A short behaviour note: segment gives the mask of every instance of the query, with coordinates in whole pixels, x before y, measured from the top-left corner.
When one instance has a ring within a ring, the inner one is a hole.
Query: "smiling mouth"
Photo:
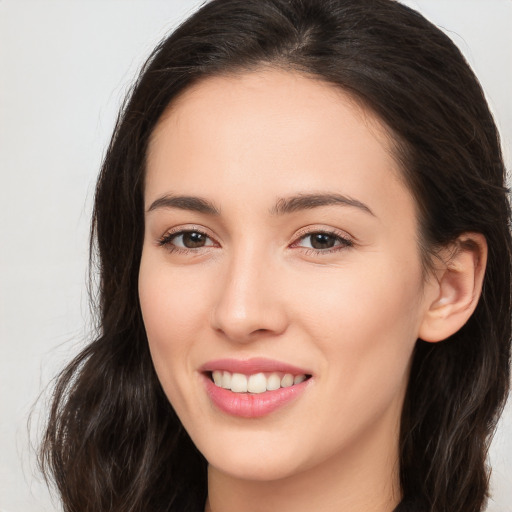
[[[213,370],[205,373],[216,386],[237,393],[247,393],[258,394],[283,388],[288,388],[301,383],[312,377],[308,374],[296,374],[277,372],[260,372],[248,375],[240,373],[235,373],[224,370]]]

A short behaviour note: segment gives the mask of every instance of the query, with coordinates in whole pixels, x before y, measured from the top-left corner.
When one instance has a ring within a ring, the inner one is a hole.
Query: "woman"
[[[159,511],[303,510],[481,512],[489,487],[485,459],[488,441],[508,391],[510,344],[510,213],[497,131],[477,80],[452,42],[416,12],[390,0],[211,0],[158,46],[146,64],[120,116],[97,186],[93,232],[99,255],[101,333],[60,376],[42,453],[44,467],[54,475],[66,510]]]

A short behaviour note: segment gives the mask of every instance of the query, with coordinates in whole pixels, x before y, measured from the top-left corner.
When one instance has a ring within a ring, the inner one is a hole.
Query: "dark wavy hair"
[[[511,262],[510,209],[498,133],[478,81],[458,49],[448,37],[415,11],[393,0],[211,0],[183,23],[152,52],[123,106],[97,184],[92,231],[92,264],[99,268],[98,336],[65,368],[56,381],[50,415],[41,448],[40,461],[47,478],[56,484],[66,512],[202,511],[206,497],[206,461],[191,442],[161,388],[152,365],[140,309],[137,284],[144,229],[143,194],[146,152],[149,138],[162,113],[179,93],[206,77],[247,71],[269,66],[306,74],[336,85],[363,103],[387,125],[395,144],[395,156],[417,204],[420,227],[419,237],[425,264],[429,265],[437,249],[456,240],[463,232],[482,232],[490,250],[481,298],[468,323],[446,341],[433,344],[417,340],[401,421],[400,448],[401,512],[481,512],[487,499],[489,471],[485,461],[489,442],[507,396],[509,382],[511,323]]]

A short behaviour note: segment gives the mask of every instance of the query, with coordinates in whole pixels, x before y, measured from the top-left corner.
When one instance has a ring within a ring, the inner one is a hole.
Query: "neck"
[[[206,506],[205,512],[262,512],[260,510],[284,512],[392,512],[400,500],[400,491],[398,453],[398,435],[389,436],[389,431],[370,439],[363,439],[346,450],[319,465],[278,480],[266,481],[254,481],[244,480],[222,472],[211,465],[208,469],[208,482],[209,496]]]

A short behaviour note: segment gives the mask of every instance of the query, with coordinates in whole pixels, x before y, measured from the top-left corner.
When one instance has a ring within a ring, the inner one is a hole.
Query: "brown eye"
[[[312,232],[302,236],[296,245],[316,252],[319,254],[337,250],[349,247],[353,245],[352,241],[333,232],[325,232],[322,231],[318,232]]]
[[[307,236],[311,237],[310,238],[310,243],[312,248],[317,249],[326,249],[334,247],[335,244],[338,237],[325,233],[315,233]]]
[[[167,247],[170,250],[183,250],[194,249],[213,246],[213,242],[208,235],[196,230],[191,230],[185,231],[186,230],[168,234],[159,241],[159,245]]]
[[[187,231],[177,235],[173,240],[181,238],[182,240],[182,245],[187,248],[196,248],[204,246],[208,237],[202,233],[195,231]]]

